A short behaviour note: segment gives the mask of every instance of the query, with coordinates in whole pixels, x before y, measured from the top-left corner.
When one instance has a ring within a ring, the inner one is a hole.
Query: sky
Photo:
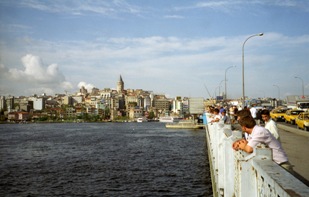
[[[309,0],[303,0],[152,0],[13,0],[0,0],[0,96],[27,96],[45,93],[49,95],[79,92],[79,88],[83,86],[90,90],[94,87],[101,89],[108,88],[115,89],[121,74],[126,89],[143,89],[172,98],[177,96],[210,98],[224,93],[226,88],[227,97],[236,99],[242,97],[242,71],[244,71],[244,84],[245,96],[252,98],[271,97],[284,99],[288,95],[301,95],[304,86],[304,95],[309,95]],[[242,59],[242,49],[244,45],[244,63]],[[257,35],[264,32],[263,36]]]

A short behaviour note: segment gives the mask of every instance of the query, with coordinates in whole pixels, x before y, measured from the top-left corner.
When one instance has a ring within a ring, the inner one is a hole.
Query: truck
[[[291,96],[287,96],[287,108],[293,109],[304,110],[309,110],[309,96],[307,95],[308,96],[302,95],[304,96],[293,95],[289,95]]]

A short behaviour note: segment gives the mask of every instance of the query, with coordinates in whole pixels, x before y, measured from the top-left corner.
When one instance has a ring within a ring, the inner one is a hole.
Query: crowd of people
[[[242,139],[235,141],[232,148],[236,151],[240,150],[244,151],[248,153],[252,153],[255,147],[259,144],[264,144],[268,146],[272,151],[273,161],[275,162],[289,172],[294,175],[293,167],[288,160],[288,158],[281,144],[278,129],[276,123],[271,119],[269,110],[265,108],[259,109],[254,106],[249,107],[245,107],[242,109],[238,109],[237,106],[231,106],[229,109],[229,115],[226,114],[227,109],[223,107],[209,107],[207,111],[211,114],[209,118],[211,123],[222,121],[226,124],[239,124],[244,134]]]

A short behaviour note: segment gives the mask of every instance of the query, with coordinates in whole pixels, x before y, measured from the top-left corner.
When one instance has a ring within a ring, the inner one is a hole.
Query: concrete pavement
[[[304,131],[284,125],[280,124],[277,124],[278,126],[280,138],[282,146],[286,153],[290,162],[294,167],[294,171],[300,175],[302,177],[297,177],[301,180],[303,178],[305,178],[301,181],[304,182],[308,187],[309,185],[309,156],[308,152],[309,148],[309,132]]]

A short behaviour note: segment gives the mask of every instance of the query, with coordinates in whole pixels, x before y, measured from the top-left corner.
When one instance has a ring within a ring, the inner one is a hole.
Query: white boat
[[[159,122],[170,123],[175,122],[179,122],[182,118],[177,117],[165,116],[164,117],[160,117],[159,120]]]
[[[147,119],[144,117],[139,117],[141,118],[137,118],[137,122],[147,122]]]
[[[166,126],[165,124],[166,128],[177,129],[201,129],[205,128],[205,125],[201,124],[198,123],[191,120],[182,120],[182,121],[171,123],[167,123]]]

